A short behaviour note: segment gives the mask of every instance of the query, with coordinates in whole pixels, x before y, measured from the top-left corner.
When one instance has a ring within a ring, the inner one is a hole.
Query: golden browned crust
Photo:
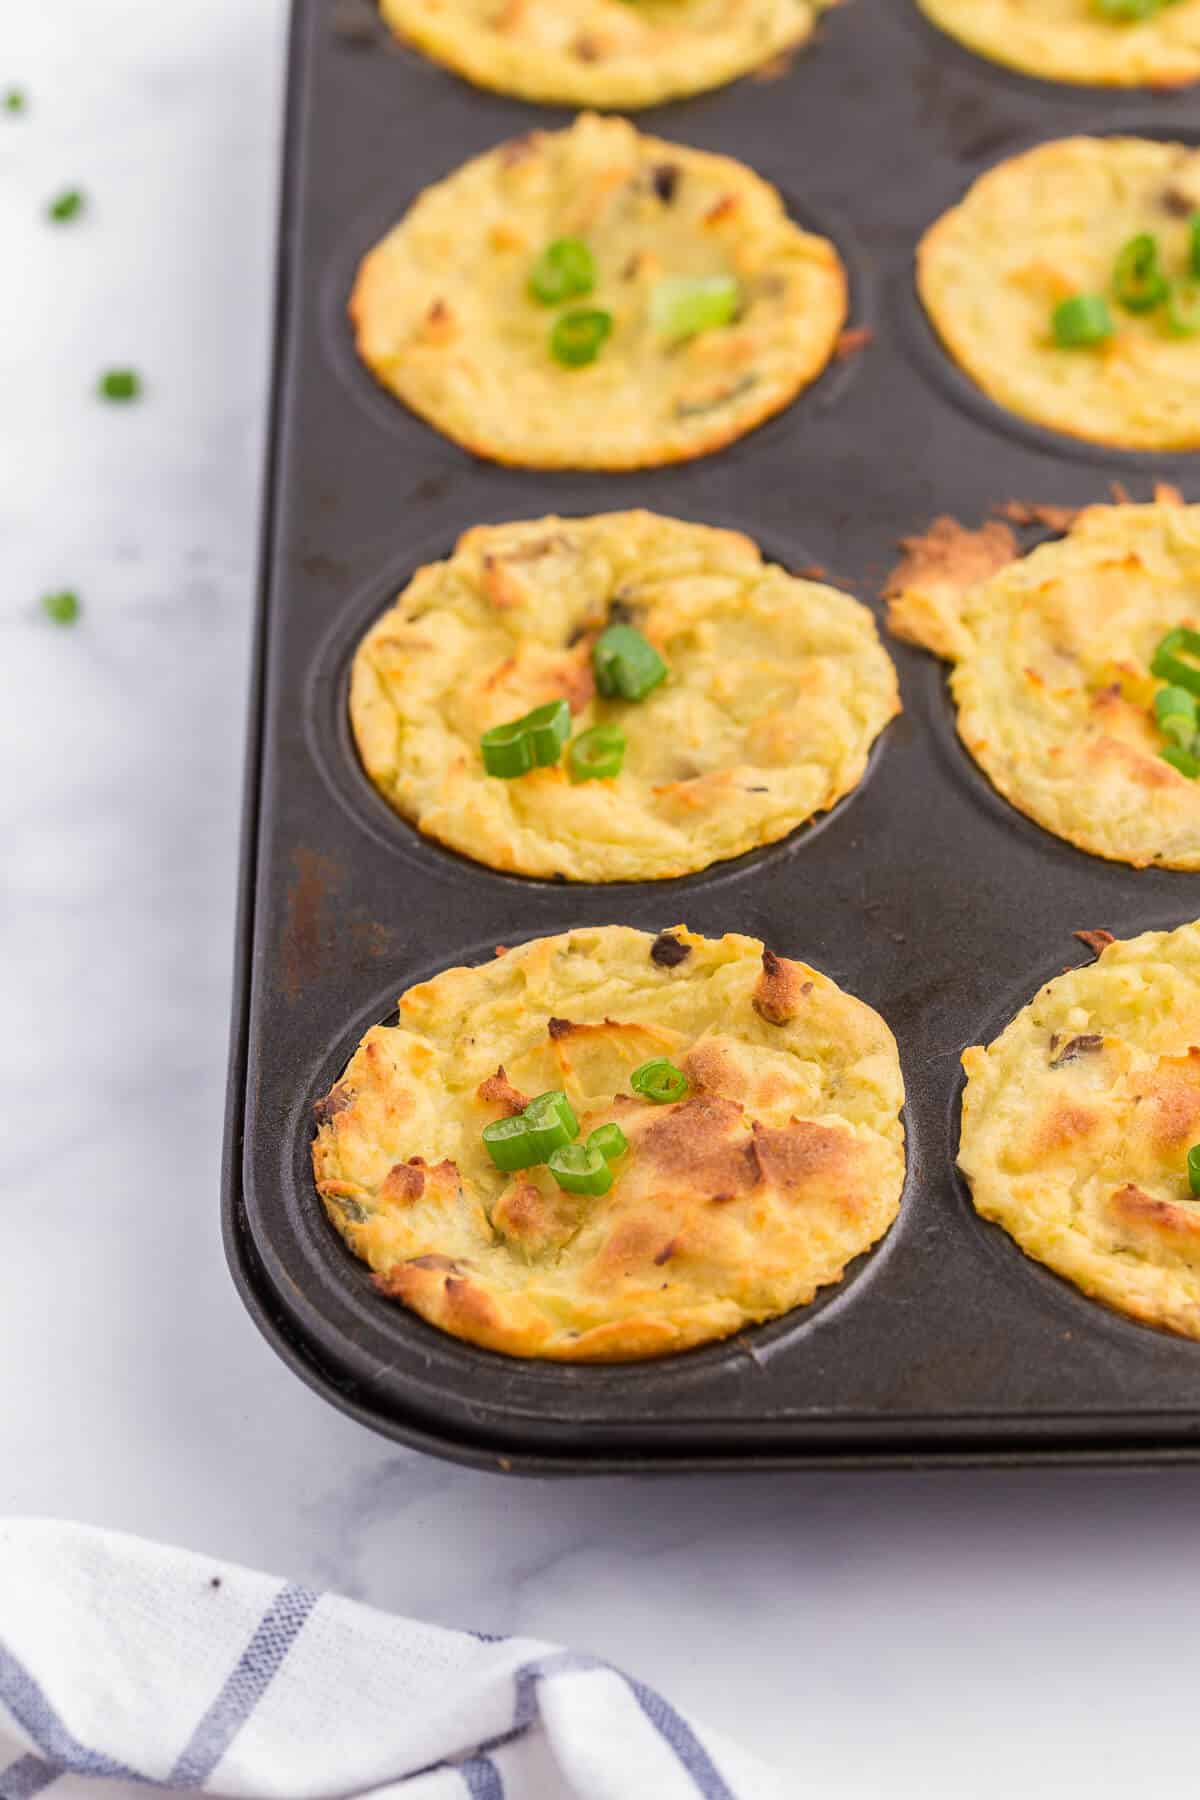
[[[1200,924],[1189,924],[1170,932],[1149,933],[1124,942],[1100,932],[1079,933],[1098,953],[1097,960],[1049,982],[990,1047],[967,1050],[960,1161],[980,1213],[1004,1226],[1024,1249],[1090,1294],[1136,1319],[1200,1338],[1200,1203],[1190,1194],[1187,1153],[1200,1139]]]
[[[470,0],[381,0],[381,10],[397,34],[478,86],[548,104],[635,109],[716,87],[750,71],[766,75],[773,62],[794,52],[810,38],[817,18],[834,0],[643,0],[635,7],[618,0]]]
[[[958,734],[1000,793],[1045,828],[1093,854],[1141,866],[1200,869],[1200,786],[1162,759],[1167,741],[1156,723],[1153,697],[1161,684],[1150,668],[1159,642],[1176,626],[1200,627],[1200,506],[1180,506],[1174,490],[1160,488],[1154,504],[1090,507],[1079,513],[1066,535],[975,579],[969,560],[979,544],[946,521],[948,554],[925,579],[902,572],[890,585],[892,628],[955,662],[950,686],[958,708]],[[952,553],[966,545],[960,564]]]
[[[990,399],[1022,418],[1074,437],[1127,449],[1178,451],[1200,448],[1200,359],[1196,339],[1169,331],[1160,308],[1137,314],[1112,301],[1112,335],[1089,349],[1058,344],[1051,326],[1057,304],[1077,294],[1111,295],[1115,260],[1128,240],[1147,232],[1156,236],[1163,268],[1174,279],[1184,278],[1190,266],[1189,214],[1172,203],[1177,184],[1200,189],[1200,154],[1186,146],[1150,138],[1072,137],[1045,143],[984,172],[959,202],[928,228],[917,250],[917,284],[922,302],[951,357]]]
[[[505,1353],[567,1360],[628,1359],[682,1349],[807,1302],[885,1231],[897,1211],[903,1176],[902,1086],[894,1042],[880,1018],[814,970],[765,953],[753,938],[704,939],[679,926],[668,935],[687,954],[667,965],[653,953],[662,936],[608,926],[534,941],[479,969],[455,968],[402,996],[399,1025],[369,1031],[336,1088],[338,1105],[321,1109],[312,1153],[316,1183],[329,1217],[355,1253],[370,1263],[380,1290],[452,1334]],[[607,1122],[618,1122],[630,1145],[607,1196],[566,1194],[543,1166],[506,1175],[491,1165],[480,1136],[489,1120],[511,1114],[515,1099],[554,1088],[566,1090],[585,1134]],[[638,1063],[664,1054],[682,1066],[691,1085],[681,1102],[656,1107],[633,1093],[628,1078]]]
[[[350,721],[366,773],[391,806],[429,835],[467,856],[504,870],[583,881],[667,879],[776,841],[851,791],[865,771],[871,742],[900,705],[896,677],[868,609],[846,595],[764,564],[756,547],[742,535],[638,512],[480,527],[465,534],[448,561],[424,567],[364,638],[353,660]],[[480,751],[480,733],[561,696],[570,704],[573,736],[600,724],[618,724],[628,744],[617,776],[580,783],[571,779],[569,757],[511,782],[487,775]],[[593,645],[606,624],[624,620],[646,635],[669,664],[666,681],[637,706],[596,696],[592,672]]]
[[[639,134],[627,120],[583,114],[563,132],[536,131],[476,158],[422,194],[396,228],[362,260],[349,303],[359,354],[382,383],[434,426],[477,455],[522,467],[631,469],[700,457],[739,437],[792,401],[828,364],[846,313],[847,282],[835,248],[790,221],[777,190],[737,161]],[[550,333],[562,309],[538,305],[527,292],[530,267],[547,245],[564,236],[584,236],[597,266],[597,286],[582,305],[609,313],[613,331],[592,363],[567,369],[550,353]],[[733,276],[741,300],[735,319],[679,342],[655,327],[650,304],[659,280],[679,274]]]

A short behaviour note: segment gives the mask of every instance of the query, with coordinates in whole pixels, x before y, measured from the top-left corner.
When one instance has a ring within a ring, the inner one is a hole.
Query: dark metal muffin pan
[[[946,362],[913,296],[912,253],[921,231],[987,165],[1033,142],[1079,131],[1197,137],[1200,98],[1068,89],[1027,81],[972,57],[926,25],[909,0],[856,0],[834,11],[788,73],[637,115],[640,129],[737,156],[778,184],[800,217],[834,237],[852,273],[853,324],[871,327],[870,347],[832,368],[789,410],[720,454],[688,465],[627,475],[515,472],[474,460],[391,400],[355,362],[343,305],[357,257],[427,184],[509,135],[571,116],[473,90],[329,0],[297,0],[293,23],[280,258],[277,350],[246,795],[239,966],[229,1092],[224,1218],[229,1261],[245,1302],[269,1340],[311,1387],[382,1434],[477,1465],[539,1472],[968,1461],[1175,1461],[1200,1454],[1200,1347],[1116,1317],[1030,1261],[975,1213],[954,1168],[962,1047],[990,1037],[1046,977],[1086,955],[1071,932],[1103,926],[1121,936],[1200,915],[1200,877],[1101,863],[1046,834],[998,798],[958,745],[942,667],[893,641],[906,711],[884,734],[863,785],[827,818],[782,844],[675,882],[574,886],[504,876],[434,847],[392,814],[358,770],[345,721],[346,671],[356,638],[416,568],[480,522],[638,506],[743,529],[789,567],[819,566],[875,606],[897,539],[944,511],[974,522],[1007,497],[1075,503],[1104,498],[1113,479],[1144,498],[1156,477],[1194,488],[1195,458],[1113,453],[1016,422],[986,400]],[[909,1173],[901,1216],[886,1239],[818,1302],[730,1340],[660,1362],[580,1368],[506,1359],[450,1339],[379,1295],[323,1217],[308,1173],[313,1101],[336,1076],[366,1025],[389,1016],[402,989],[446,966],[573,924],[683,922],[707,934],[740,929],[812,962],[881,1011],[898,1037],[908,1090]]]

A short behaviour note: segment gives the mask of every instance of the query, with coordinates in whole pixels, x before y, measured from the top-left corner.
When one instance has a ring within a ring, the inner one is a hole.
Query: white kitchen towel
[[[600,1660],[528,1638],[491,1638],[424,1625],[198,1555],[69,1522],[0,1520],[0,1800],[103,1796],[106,1779],[165,1790],[286,1800],[362,1797],[385,1800],[781,1800],[783,1788],[752,1756],[683,1716],[651,1689]]]

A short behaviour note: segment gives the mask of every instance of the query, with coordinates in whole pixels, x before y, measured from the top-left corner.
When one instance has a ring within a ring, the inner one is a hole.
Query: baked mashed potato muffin
[[[1200,783],[1163,756],[1179,748],[1179,739],[1159,721],[1159,694],[1170,684],[1151,669],[1163,638],[1180,627],[1200,630],[1200,505],[1182,506],[1168,489],[1156,504],[1092,506],[1079,514],[1066,535],[1014,560],[1015,543],[1002,525],[969,534],[949,520],[938,521],[926,538],[913,540],[890,589],[889,627],[955,663],[950,681],[962,741],[998,790],[1037,823],[1088,853],[1135,865],[1200,869]]]
[[[775,189],[737,161],[640,135],[627,120],[583,114],[565,131],[528,133],[474,159],[420,195],[400,223],[363,259],[349,305],[359,353],[382,384],[449,437],[480,456],[522,466],[626,469],[692,458],[716,450],[785,406],[822,371],[835,347],[846,313],[846,277],[835,248],[791,222]]]
[[[1105,8],[1102,0],[917,0],[922,10],[938,27],[976,53],[1040,79],[1099,86],[1172,88],[1200,79],[1200,0],[1162,0],[1142,17],[1121,17]]]
[[[398,35],[477,85],[543,103],[604,108],[639,108],[717,87],[806,42],[819,17],[836,0],[635,0],[417,0],[381,0],[381,13]]]
[[[1049,142],[989,170],[927,231],[918,249],[917,280],[922,303],[951,356],[981,389],[1002,406],[1036,424],[1112,446],[1161,451],[1200,448],[1200,342],[1193,218],[1200,210],[1200,154],[1179,144],[1125,137],[1077,137]],[[1146,284],[1120,263],[1146,237],[1152,242],[1154,278],[1171,296],[1145,307]]]
[[[853,789],[862,777],[873,740],[899,708],[896,675],[868,609],[842,592],[763,563],[756,545],[740,534],[635,511],[575,519],[552,518],[471,529],[448,560],[424,567],[369,631],[354,657],[350,693],[351,726],[365,771],[389,804],[427,835],[497,869],[587,882],[675,877],[779,839]],[[626,742],[618,774],[577,780],[571,745],[556,762],[509,779],[487,773],[481,734],[560,698],[569,704],[572,741],[598,726],[618,729]],[[597,640],[615,622],[643,637],[666,662],[666,677],[637,703],[596,692]]]
[[[1109,941],[1093,965],[1071,970],[1047,984],[988,1048],[972,1047],[962,1057],[967,1076],[959,1158],[979,1213],[1004,1227],[1024,1250],[1093,1297],[1143,1322],[1200,1338],[1200,1204],[1189,1183],[1188,1152],[1200,1139],[1200,924],[1190,923],[1170,932],[1149,932],[1127,941]],[[1109,934],[1088,933],[1098,949]]]
[[[565,1360],[624,1360],[678,1351],[807,1303],[885,1232],[897,1213],[904,1178],[903,1085],[894,1039],[880,1016],[807,965],[775,956],[752,937],[704,938],[682,927],[658,935],[613,925],[537,939],[478,968],[453,968],[401,996],[397,1025],[372,1027],[317,1112],[314,1175],[329,1218],[387,1295],[453,1335],[508,1354]],[[583,1147],[597,1130],[618,1138],[607,1193],[566,1191],[545,1163],[508,1172],[496,1167],[484,1143],[484,1128],[519,1129],[528,1102],[555,1093],[566,1096]],[[639,1069],[665,1059],[680,1099],[647,1099],[637,1089]]]

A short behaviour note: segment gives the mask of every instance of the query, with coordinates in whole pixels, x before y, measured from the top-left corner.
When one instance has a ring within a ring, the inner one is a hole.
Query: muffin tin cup
[[[1007,498],[1075,504],[1104,499],[1112,478],[1146,498],[1156,477],[1187,486],[1200,459],[1102,450],[1012,420],[972,388],[944,357],[914,298],[912,256],[922,231],[989,163],[1038,141],[1082,130],[1192,137],[1195,99],[1054,89],[979,63],[892,0],[836,9],[785,78],[735,86],[636,116],[645,131],[735,155],[777,183],[798,219],[835,240],[852,277],[851,325],[868,325],[874,339],[773,419],[713,458],[634,474],[518,471],[481,463],[393,402],[356,363],[342,308],[357,256],[425,186],[490,144],[570,115],[475,91],[421,60],[339,38],[326,0],[297,0],[293,17],[274,388],[245,806],[238,964],[222,1208],[230,1266],[247,1306],[274,1347],[315,1391],[383,1435],[476,1465],[531,1472],[1032,1461],[1185,1461],[1200,1451],[1200,1347],[1115,1317],[1033,1264],[973,1211],[955,1167],[963,1045],[988,1040],[1054,969],[1085,958],[1073,930],[1103,926],[1121,936],[1200,915],[1200,877],[1099,862],[1046,834],[997,796],[957,742],[941,665],[884,635],[901,675],[905,711],[881,736],[862,784],[829,813],[775,845],[676,881],[570,885],[504,875],[437,847],[390,811],[359,769],[345,713],[347,670],[357,640],[413,572],[477,523],[640,507],[745,531],[785,567],[824,566],[830,579],[875,607],[898,540],[946,511],[970,523]],[[324,1215],[311,1181],[312,1103],[338,1075],[366,1026],[388,1018],[402,989],[452,964],[571,926],[624,923],[655,930],[683,921],[704,934],[744,931],[815,965],[882,1013],[897,1037],[907,1085],[908,1178],[893,1229],[810,1306],[674,1358],[604,1366],[539,1363],[475,1350],[379,1297]]]

